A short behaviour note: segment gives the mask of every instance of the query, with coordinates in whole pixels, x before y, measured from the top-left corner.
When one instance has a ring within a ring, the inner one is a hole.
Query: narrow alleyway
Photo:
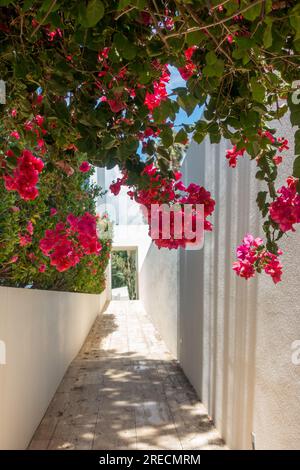
[[[177,362],[173,359],[138,301],[112,301],[103,315],[97,319],[81,351],[69,368],[30,444],[29,449],[93,449],[104,450],[127,449],[221,449],[224,445],[208,416],[206,411],[179,367]]]

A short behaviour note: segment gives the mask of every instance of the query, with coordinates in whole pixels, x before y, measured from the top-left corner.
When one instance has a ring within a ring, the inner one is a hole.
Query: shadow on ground
[[[159,449],[223,449],[224,445],[207,414],[206,410],[197,397],[194,390],[185,377],[177,361],[173,359],[138,301],[111,302],[103,316],[97,319],[81,351],[69,368],[30,444],[29,449],[95,449],[99,450],[136,449],[154,450]]]

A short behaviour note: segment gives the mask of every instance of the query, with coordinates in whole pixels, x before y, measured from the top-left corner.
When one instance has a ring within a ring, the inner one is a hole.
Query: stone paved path
[[[99,450],[130,449],[154,450],[159,449],[223,449],[224,445],[193,389],[182,372],[177,362],[172,357],[138,301],[112,301],[102,316],[97,319],[82,349],[70,366],[30,444],[29,449],[95,449]]]

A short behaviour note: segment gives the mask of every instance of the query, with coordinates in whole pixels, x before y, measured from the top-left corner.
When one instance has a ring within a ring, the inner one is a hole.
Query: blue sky
[[[203,106],[197,106],[191,116],[187,116],[184,110],[180,109],[179,113],[177,114],[175,122],[175,126],[179,126],[182,124],[193,124],[201,118],[203,111]],[[169,94],[173,91],[172,90],[178,87],[186,87],[186,82],[181,76],[177,69],[172,66],[168,66],[171,73],[170,80],[167,86],[167,90]],[[176,96],[170,98],[176,100]]]

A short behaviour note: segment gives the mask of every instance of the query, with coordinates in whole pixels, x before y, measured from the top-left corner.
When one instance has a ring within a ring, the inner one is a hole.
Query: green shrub
[[[104,239],[100,239],[102,246],[101,254],[84,256],[76,266],[64,272],[58,272],[55,267],[51,266],[48,257],[44,256],[39,247],[39,243],[47,229],[53,229],[58,222],[66,219],[67,215],[72,213],[76,216],[82,215],[86,212],[96,215],[96,198],[101,196],[101,189],[90,181],[92,170],[85,174],[77,170],[84,156],[75,151],[72,155],[71,168],[75,172],[65,171],[49,160],[41,174],[39,184],[39,195],[34,201],[23,201],[16,191],[8,192],[4,187],[4,182],[0,178],[0,285],[5,286],[20,287],[92,293],[100,293],[105,287],[105,270],[108,264],[111,247],[111,238],[105,234]],[[32,242],[24,246],[20,246],[20,236],[27,233],[26,227],[30,220],[33,226]],[[50,209],[54,207],[57,211],[56,215],[51,215]],[[108,219],[104,218],[104,225],[110,228]]]

